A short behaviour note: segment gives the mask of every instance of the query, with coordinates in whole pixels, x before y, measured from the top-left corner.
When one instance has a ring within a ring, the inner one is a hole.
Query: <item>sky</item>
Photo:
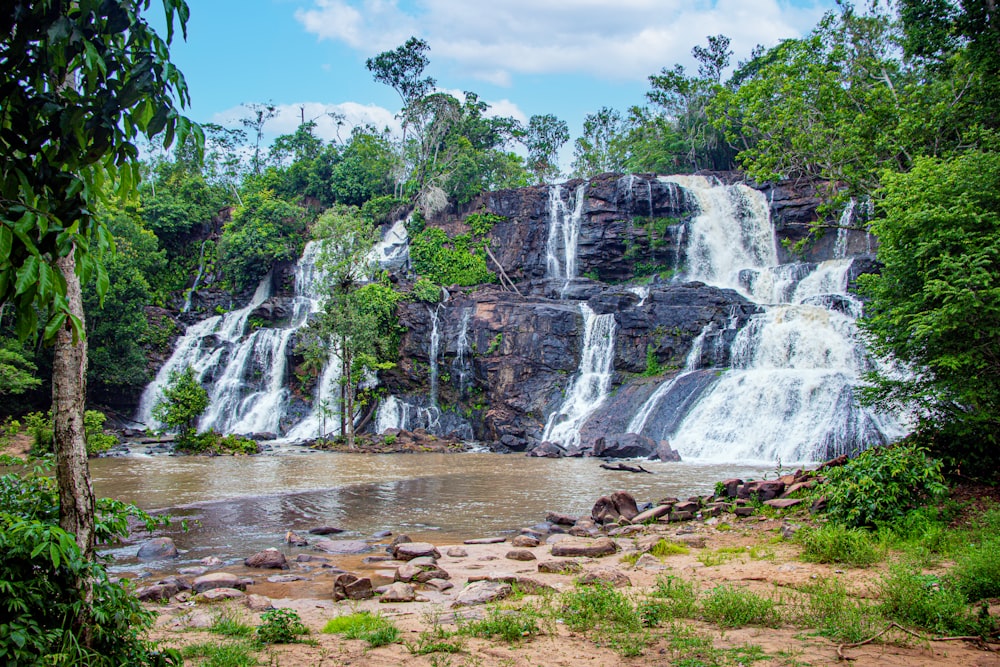
[[[581,134],[584,117],[606,106],[623,111],[644,101],[649,75],[680,62],[693,74],[697,69],[690,50],[720,32],[732,38],[733,63],[747,56],[756,44],[773,45],[782,39],[804,35],[833,4],[833,0],[415,0],[188,0],[191,12],[186,43],[178,34],[171,48],[172,59],[187,78],[192,103],[185,113],[196,121],[236,126],[246,103],[269,102],[278,106],[279,115],[266,126],[266,139],[294,131],[303,116],[318,123],[317,133],[326,140],[336,138],[338,129],[326,114],[335,111],[347,116],[347,127],[338,131],[346,139],[351,125],[366,123],[396,128],[400,99],[390,87],[374,82],[365,66],[365,59],[400,45],[413,35],[430,44],[428,74],[437,80],[438,89],[449,92],[472,91],[491,106],[491,113],[526,121],[534,114],[553,114],[568,122],[573,139]],[[162,32],[163,20],[153,2],[148,17]]]

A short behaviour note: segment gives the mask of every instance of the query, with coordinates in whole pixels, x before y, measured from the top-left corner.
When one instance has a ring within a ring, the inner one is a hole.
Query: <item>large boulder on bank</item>
[[[421,542],[405,542],[390,547],[390,553],[395,560],[407,561],[422,557],[430,557],[436,559],[440,559],[440,553],[433,544]]]
[[[632,433],[625,433],[600,437],[596,439],[593,445],[592,456],[604,458],[646,458],[657,452],[657,445],[655,441],[648,437]]]
[[[172,558],[177,558],[179,554],[177,549],[172,539],[168,537],[157,537],[149,540],[142,544],[137,553],[137,557],[141,560],[156,560]]]
[[[333,598],[335,601],[344,599],[359,600],[370,598],[374,595],[370,578],[362,578],[350,573],[343,573],[336,576],[333,581]]]
[[[618,550],[614,541],[606,537],[595,538],[577,537],[567,537],[552,545],[551,554],[555,557],[600,557],[613,554]]]
[[[630,521],[639,514],[635,500],[629,493],[619,491],[607,496],[603,496],[596,501],[591,513],[592,519],[599,524],[616,522],[621,516]]]
[[[288,569],[288,564],[285,555],[276,549],[267,549],[256,553],[245,559],[244,563],[246,567],[264,569]]]
[[[216,588],[229,588],[241,590],[245,590],[246,585],[242,579],[234,574],[226,572],[213,572],[196,578],[193,582],[192,586],[195,592],[199,593]]]
[[[512,591],[512,587],[509,583],[494,581],[478,581],[470,584],[458,594],[456,601],[451,605],[454,607],[478,605],[502,599],[510,595]]]

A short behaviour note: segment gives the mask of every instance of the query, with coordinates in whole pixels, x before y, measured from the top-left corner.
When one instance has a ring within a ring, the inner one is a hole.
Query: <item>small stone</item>
[[[179,554],[177,549],[172,539],[168,537],[158,537],[147,541],[140,546],[137,553],[137,557],[141,560],[156,560],[172,558],[177,558]]]
[[[514,537],[511,543],[513,547],[523,547],[530,548],[539,546],[540,540],[536,537],[522,534]]]
[[[491,581],[479,581],[470,584],[461,591],[452,606],[455,607],[479,605],[505,598],[512,592],[511,584]]]
[[[734,514],[739,517],[748,517],[754,514],[754,508],[749,506],[739,506],[734,509]]]
[[[706,537],[699,535],[685,534],[676,536],[676,541],[690,548],[695,548],[700,549],[705,547],[706,543]]]
[[[179,592],[175,585],[165,584],[155,584],[147,586],[141,587],[135,590],[135,596],[142,601],[163,601],[167,600]]]
[[[193,576],[199,576],[206,573],[209,568],[202,566],[181,567],[178,571],[179,574]]]
[[[637,569],[660,570],[667,569],[667,566],[662,563],[658,558],[648,553],[643,553],[635,562],[634,567]]]
[[[801,526],[794,524],[783,524],[780,529],[780,533],[783,539],[791,539],[801,527]]]
[[[547,523],[569,526],[573,525],[577,522],[575,518],[567,515],[554,512],[547,512],[545,519]]]
[[[535,554],[528,550],[524,549],[516,549],[507,552],[505,556],[507,559],[519,561],[527,561],[536,560]]]
[[[471,545],[480,545],[502,543],[506,541],[506,538],[501,536],[496,536],[494,537],[490,537],[469,539],[464,541],[464,544]]]
[[[552,545],[552,556],[560,557],[575,556],[598,557],[610,555],[617,551],[617,546],[610,538],[604,537],[594,539],[574,537],[570,537]]]
[[[454,588],[454,584],[448,580],[433,578],[424,583],[425,585],[440,592],[443,592]]]
[[[578,584],[582,585],[605,584],[609,584],[613,587],[618,588],[631,586],[631,581],[625,574],[617,570],[609,568],[599,568],[584,573],[578,579]]]
[[[366,542],[353,540],[337,540],[321,539],[313,544],[313,548],[327,553],[344,555],[353,554],[361,554],[372,550],[372,546]]]
[[[416,594],[412,586],[406,583],[400,582],[396,582],[386,587],[380,598],[380,603],[400,603],[411,602],[415,600]]]
[[[551,545],[563,540],[570,536],[564,533],[558,533],[547,536],[545,540],[545,544]]]
[[[431,556],[436,559],[440,558],[440,554],[433,544],[422,542],[409,542],[399,544],[391,548],[390,554],[396,559],[406,561],[425,556]]]
[[[764,501],[765,505],[779,509],[787,509],[803,503],[803,499],[793,498],[776,498],[774,499]]]
[[[285,555],[276,549],[268,549],[256,553],[245,559],[244,564],[246,567],[263,569],[289,569]]]
[[[266,611],[274,608],[271,599],[265,596],[257,594],[248,594],[241,602],[251,610],[257,612]]]
[[[345,532],[342,528],[331,526],[321,526],[310,529],[308,532],[313,535],[325,536],[326,535],[337,534]]]
[[[675,522],[688,521],[693,519],[694,515],[689,511],[672,511],[669,516],[669,522]]]
[[[217,567],[223,565],[223,561],[217,557],[213,556],[202,558],[199,562],[203,565],[209,567]]]
[[[291,531],[286,531],[285,541],[286,543],[293,546],[308,546],[308,541],[306,538],[302,537]]]
[[[378,531],[371,536],[375,539],[382,539],[393,536],[393,532],[386,530]]]
[[[345,572],[336,576],[333,581],[333,598],[335,601],[344,599],[359,600],[370,598],[374,595],[370,578],[361,578],[354,574]]]
[[[195,592],[199,593],[216,588],[228,588],[245,589],[245,585],[240,578],[231,573],[223,572],[216,572],[203,575],[195,579],[193,583],[193,588]]]
[[[637,515],[632,521],[635,524],[641,524],[647,521],[654,520],[668,514],[671,509],[671,505],[659,505],[643,512]]]
[[[209,603],[221,601],[229,599],[241,598],[245,597],[245,593],[239,590],[232,588],[214,588],[198,594],[194,597],[195,602],[204,603]]]
[[[540,573],[559,574],[569,574],[581,572],[583,568],[580,562],[573,560],[560,560],[558,561],[550,560],[548,561],[542,561],[538,563],[537,568]]]
[[[289,583],[297,581],[303,581],[308,580],[304,577],[292,574],[284,574],[282,575],[274,575],[267,578],[267,581],[271,583]]]
[[[464,558],[468,556],[468,552],[464,549],[460,547],[454,546],[446,550],[446,555],[452,558]]]

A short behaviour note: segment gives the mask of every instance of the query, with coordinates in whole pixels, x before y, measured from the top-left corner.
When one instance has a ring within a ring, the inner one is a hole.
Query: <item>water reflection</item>
[[[189,532],[169,531],[181,549],[189,551],[183,560],[195,560],[206,555],[242,557],[262,548],[281,545],[286,530],[304,531],[319,525],[334,525],[347,529],[346,538],[363,538],[383,529],[439,541],[495,534],[540,522],[548,509],[569,514],[587,514],[596,498],[619,489],[630,491],[640,502],[712,492],[715,482],[730,476],[760,479],[768,470],[735,464],[661,463],[645,461],[642,465],[656,474],[633,474],[601,469],[597,459],[538,459],[489,453],[396,455],[310,453],[252,457],[133,457],[90,461],[96,493],[134,503],[150,511],[167,511],[177,518],[199,522]],[[117,550],[116,558],[134,554],[134,546]]]

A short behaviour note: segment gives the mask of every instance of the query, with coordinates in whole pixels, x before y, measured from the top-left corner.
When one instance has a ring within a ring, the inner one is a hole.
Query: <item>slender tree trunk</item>
[[[95,538],[95,500],[90,479],[86,448],[84,421],[86,386],[87,347],[85,339],[74,341],[71,327],[68,321],[56,334],[52,375],[52,402],[57,481],[59,494],[59,526],[74,536],[84,559],[92,560],[94,556]],[[75,272],[75,259],[73,252],[66,256],[59,258],[56,263],[66,280],[69,312],[84,322],[84,315],[80,282]],[[92,640],[92,629],[87,614],[84,610],[74,621],[82,644],[89,646]],[[87,609],[93,598],[92,582],[85,578],[76,583]]]

